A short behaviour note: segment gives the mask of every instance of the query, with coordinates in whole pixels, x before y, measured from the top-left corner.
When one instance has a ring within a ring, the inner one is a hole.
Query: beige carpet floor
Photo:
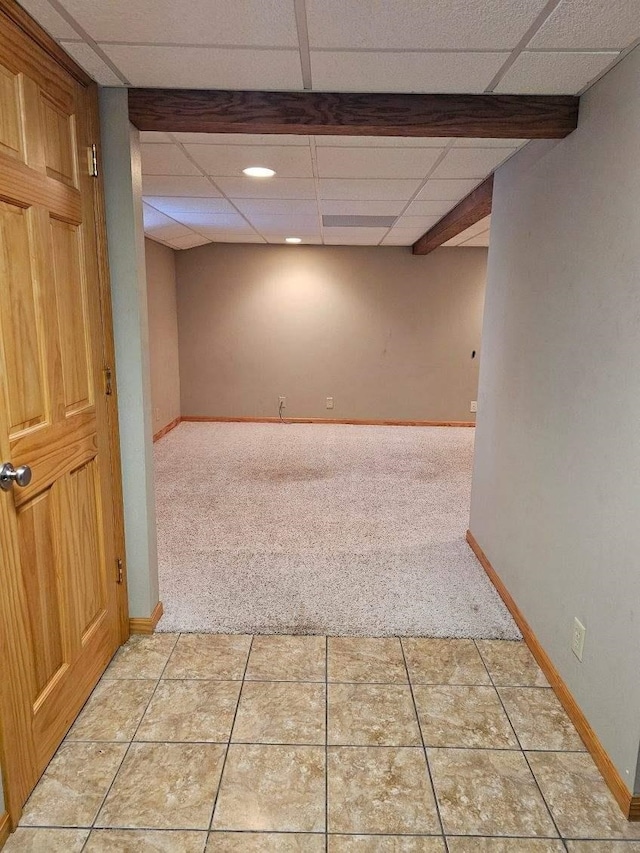
[[[474,431],[467,428],[425,428],[328,425],[183,423],[155,445],[156,485],[161,598],[165,612],[158,630],[203,632],[386,635],[517,639],[521,635],[465,540],[469,507]]]

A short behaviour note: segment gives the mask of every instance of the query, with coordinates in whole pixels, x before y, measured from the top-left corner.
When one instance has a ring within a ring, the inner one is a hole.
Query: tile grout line
[[[105,794],[96,812],[91,825],[89,833],[80,851],[84,850],[92,833],[97,828],[95,825],[118,776],[134,742],[135,735],[136,735],[159,686],[163,674],[177,644],[181,634],[177,633],[173,644],[156,682],[155,686],[131,737]]]
[[[213,831],[213,822],[222,784],[230,747],[232,742],[233,731],[237,718],[250,657],[253,645],[254,635],[251,635],[249,646],[243,672],[240,689],[230,729],[229,730],[229,735],[217,787],[207,831],[209,832]]]
[[[329,756],[328,749],[328,692],[329,688],[328,673],[328,643],[329,637],[325,635],[325,853],[329,852],[329,808],[328,785]]]
[[[568,850],[567,845],[557,825],[555,818],[539,784],[538,780],[533,771],[508,712],[501,696],[493,679],[493,677],[478,645],[475,639],[473,641],[474,645],[486,671],[495,692],[515,738],[521,753],[538,790],[552,823],[563,846],[565,850]]]
[[[445,832],[441,813],[432,773],[423,735],[412,682],[401,636],[397,638],[399,644],[404,664],[415,716],[422,745],[422,750],[425,760],[427,772],[432,792],[441,835],[444,845],[446,853],[449,853],[449,847]]]

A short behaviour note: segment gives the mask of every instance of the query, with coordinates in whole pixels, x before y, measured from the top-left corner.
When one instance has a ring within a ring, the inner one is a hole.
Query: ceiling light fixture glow
[[[262,178],[267,178],[272,177],[276,174],[275,171],[269,168],[260,166],[254,166],[243,169],[243,173],[249,177]]]
[[[286,237],[284,242],[291,244],[298,244],[302,242],[301,238],[297,237]]]

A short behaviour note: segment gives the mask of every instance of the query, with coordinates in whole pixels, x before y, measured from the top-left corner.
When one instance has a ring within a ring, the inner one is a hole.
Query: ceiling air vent
[[[379,216],[357,215],[323,215],[322,219],[324,227],[329,228],[333,227],[340,228],[359,228],[364,227],[381,228],[387,228],[393,226],[397,218],[396,216]]]

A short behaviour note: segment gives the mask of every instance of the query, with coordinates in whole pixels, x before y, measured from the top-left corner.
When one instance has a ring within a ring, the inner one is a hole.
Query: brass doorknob
[[[0,489],[7,491],[11,489],[14,483],[21,487],[25,487],[31,482],[32,476],[32,472],[29,466],[23,465],[15,469],[12,464],[7,462],[0,466]]]

